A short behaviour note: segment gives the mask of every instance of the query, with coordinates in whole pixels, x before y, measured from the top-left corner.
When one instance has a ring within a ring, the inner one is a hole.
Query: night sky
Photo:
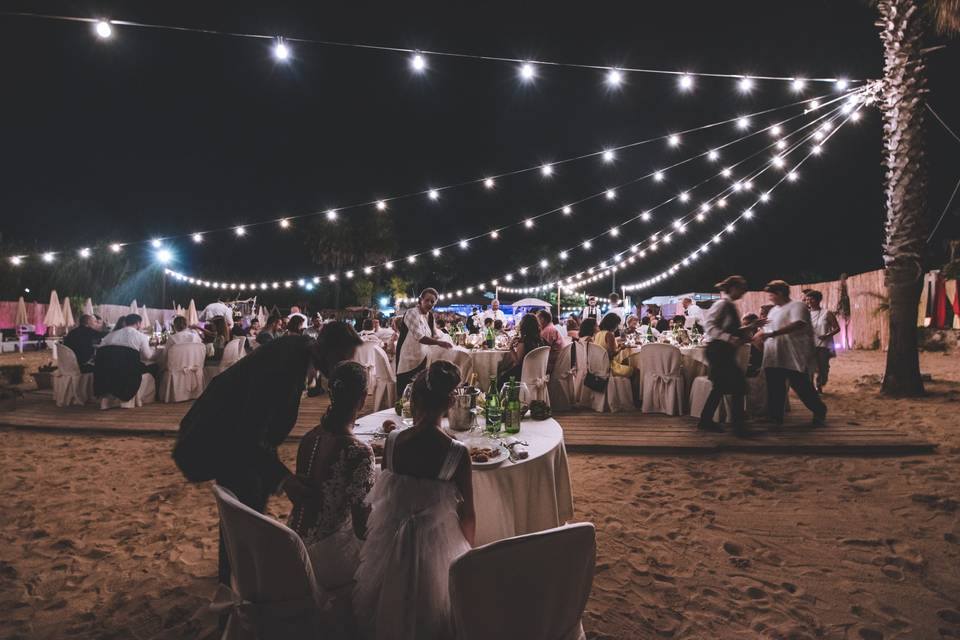
[[[406,55],[296,43],[289,64],[276,64],[266,41],[118,26],[111,42],[97,41],[88,25],[0,16],[0,77],[4,78],[0,202],[3,238],[42,251],[177,235],[337,207],[501,173],[779,106],[796,100],[787,83],[759,81],[750,96],[740,95],[733,80],[701,78],[691,93],[678,91],[676,77],[629,74],[621,91],[607,91],[602,71],[540,67],[535,83],[522,85],[513,64],[430,57],[428,74],[412,75]],[[355,3],[339,8],[323,3],[231,3],[8,2],[2,9],[32,11],[545,60],[712,72],[865,78],[881,75],[881,48],[872,10],[858,1],[676,3],[503,3]],[[763,211],[705,258],[644,295],[711,290],[711,284],[732,271],[745,275],[755,287],[774,277],[808,282],[881,267],[883,208],[880,116],[874,108],[831,140],[824,156],[803,166],[799,182],[779,188]],[[563,165],[549,181],[534,172],[500,180],[492,193],[477,185],[446,191],[436,204],[421,196],[394,202],[385,214],[368,207],[342,211],[341,216],[378,216],[394,226],[397,258],[500,226],[620,183],[743,135],[731,124],[685,138],[678,150],[658,142],[620,153],[612,167],[595,158]],[[616,201],[596,200],[578,207],[572,217],[546,217],[532,230],[513,228],[496,241],[478,240],[441,266],[455,287],[474,284],[547,256],[603,231],[716,172],[703,158],[655,184],[650,180],[619,190]],[[168,241],[176,256],[175,269],[214,280],[273,281],[326,272],[312,263],[297,222],[289,232],[272,225],[256,227],[242,240],[227,232],[211,234],[200,248],[185,238]],[[960,127],[959,42],[929,57],[930,101],[951,126]],[[939,215],[958,176],[960,146],[929,120],[931,218]],[[548,270],[548,278],[581,270],[688,211],[676,202],[658,211],[654,221],[627,223],[619,238],[596,241],[593,252],[573,251],[564,271]],[[719,216],[618,276],[618,284],[653,276],[711,236],[724,222]],[[931,266],[943,261],[943,241],[960,227],[954,212],[934,240]],[[424,257],[414,287],[432,284],[430,261]],[[723,155],[727,164],[757,149],[744,144]],[[831,87],[810,84],[805,97],[830,92]],[[595,294],[610,291],[607,281],[590,287]],[[149,260],[150,248],[128,247]],[[532,269],[529,283],[542,280]]]

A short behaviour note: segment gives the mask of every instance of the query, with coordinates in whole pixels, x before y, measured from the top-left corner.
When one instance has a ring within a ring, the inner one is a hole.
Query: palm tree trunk
[[[912,396],[923,394],[923,387],[919,366],[917,312],[922,286],[923,267],[922,262],[927,224],[926,199],[926,161],[923,136],[924,128],[923,102],[926,91],[926,79],[921,50],[921,37],[926,23],[915,0],[880,0],[877,5],[880,16],[879,24],[884,51],[884,82],[882,94],[884,129],[884,157],[886,168],[886,216],[884,249],[885,279],[890,305],[890,339],[882,391],[887,395]]]

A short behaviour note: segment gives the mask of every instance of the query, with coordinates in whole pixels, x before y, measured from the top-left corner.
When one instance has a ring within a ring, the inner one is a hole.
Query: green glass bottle
[[[513,376],[509,382],[506,404],[506,412],[509,416],[509,419],[505,421],[504,427],[506,432],[512,434],[519,433],[520,429],[521,415],[521,405],[519,397],[520,387]]]
[[[502,402],[496,384],[496,375],[490,375],[490,385],[485,400],[485,416],[486,430],[491,433],[497,433],[501,430],[502,410]]]

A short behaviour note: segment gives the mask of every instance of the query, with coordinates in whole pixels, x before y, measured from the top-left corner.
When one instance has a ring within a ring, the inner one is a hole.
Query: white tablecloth
[[[709,368],[706,356],[706,346],[687,346],[685,347],[679,347],[681,358],[682,373],[684,378],[685,390],[688,396],[694,379],[699,376],[704,376],[708,374]],[[631,355],[641,352],[642,347],[630,347]]]
[[[515,463],[508,460],[498,467],[486,469],[474,469],[472,480],[477,521],[476,544],[480,545],[505,538],[543,530],[561,525],[573,517],[572,495],[562,428],[554,419],[541,421],[522,421],[520,433],[514,436],[528,444],[529,458]],[[400,421],[394,410],[385,410],[361,418],[355,431],[360,438],[375,431],[388,419]],[[455,436],[462,440],[472,436],[454,432]]]
[[[457,346],[454,350],[467,354],[472,363],[473,372],[477,374],[478,386],[485,392],[489,386],[490,376],[497,376],[499,364],[510,357],[510,352],[506,350],[472,350]],[[427,349],[427,366],[435,360],[442,359],[453,360],[450,350],[432,346]]]

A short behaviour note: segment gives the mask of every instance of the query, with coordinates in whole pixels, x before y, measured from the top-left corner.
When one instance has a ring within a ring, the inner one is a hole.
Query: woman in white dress
[[[450,563],[470,548],[474,541],[475,527],[470,459],[467,448],[441,431],[441,419],[450,407],[453,391],[460,382],[460,372],[453,363],[438,360],[414,380],[411,402],[414,424],[410,429],[389,433],[385,448],[383,468],[368,499],[372,509],[368,525],[368,537],[361,551],[361,563],[356,575],[354,610],[361,613],[358,622],[363,637],[371,639],[435,640],[453,637],[448,585]]]
[[[288,524],[303,538],[318,581],[325,589],[334,593],[341,622],[349,629],[353,627],[353,617],[350,607],[353,576],[359,563],[360,540],[365,537],[369,508],[364,502],[374,482],[374,454],[370,447],[356,438],[353,433],[353,426],[367,396],[368,376],[366,368],[355,362],[343,362],[333,370],[329,384],[331,404],[319,425],[305,435],[299,446],[297,457],[297,474],[304,479],[313,490],[312,498],[295,505]]]

